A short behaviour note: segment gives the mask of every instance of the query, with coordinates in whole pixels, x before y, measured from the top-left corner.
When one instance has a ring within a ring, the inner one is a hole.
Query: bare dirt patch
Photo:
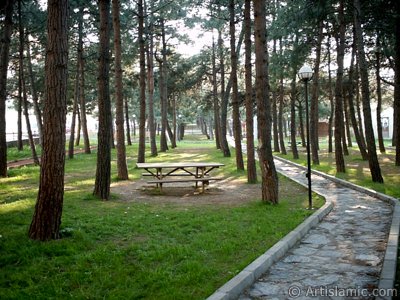
[[[148,185],[145,180],[130,181],[118,182],[111,185],[111,192],[117,195],[122,201],[137,202],[160,204],[178,204],[187,206],[200,205],[220,205],[237,206],[247,202],[253,201],[257,199],[261,199],[261,189],[259,184],[247,184],[244,179],[228,178],[217,182],[212,182],[202,194],[200,188],[196,190],[193,183],[177,183],[164,185],[162,193],[152,185]]]

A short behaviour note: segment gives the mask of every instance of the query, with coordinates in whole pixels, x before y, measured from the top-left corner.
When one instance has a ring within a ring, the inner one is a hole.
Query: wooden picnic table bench
[[[137,168],[146,170],[147,172],[142,174],[142,176],[152,176],[153,180],[146,181],[149,184],[154,184],[162,190],[163,184],[169,183],[192,182],[196,183],[196,189],[200,181],[202,184],[202,192],[204,192],[205,185],[208,185],[210,181],[222,180],[223,178],[210,176],[210,171],[225,165],[221,163],[211,162],[176,162],[172,163],[137,163]]]

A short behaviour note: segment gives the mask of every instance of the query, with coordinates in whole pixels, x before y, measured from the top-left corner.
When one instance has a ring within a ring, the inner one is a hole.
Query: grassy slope
[[[384,180],[384,184],[376,183],[372,182],[372,181],[369,169],[368,161],[363,161],[359,152],[355,145],[355,147],[349,149],[350,155],[345,157],[346,169],[346,173],[337,173],[334,153],[328,153],[326,149],[322,148],[319,154],[320,165],[313,165],[312,168],[365,187],[369,188],[388,195],[398,198],[400,198],[400,167],[394,165],[395,158],[395,154],[394,150],[387,150],[385,154],[378,154],[378,157],[382,173]],[[289,148],[288,155],[275,154],[277,155],[303,165],[306,165],[306,155],[304,151],[300,152],[300,160],[293,160]],[[298,150],[303,150],[302,148]]]
[[[93,198],[91,194],[94,182],[96,155],[79,154],[72,160],[66,162],[66,189],[63,213],[63,239],[44,243],[28,240],[27,233],[35,203],[39,173],[38,167],[27,167],[10,171],[10,178],[0,179],[0,299],[43,298],[104,298],[119,299],[123,298],[172,299],[203,299],[265,251],[308,216],[306,191],[281,177],[281,203],[276,206],[262,204],[258,199],[239,206],[221,206],[201,205],[183,208],[175,204],[165,204],[159,205],[119,200],[115,193],[111,201],[104,202]],[[189,143],[180,143],[179,150],[174,150],[148,161],[180,159],[188,159],[183,148],[199,149],[197,157],[192,159],[222,161],[227,165],[221,171],[223,176],[245,176],[235,171],[234,158],[225,158],[209,143],[203,142]],[[131,181],[140,177],[140,171],[134,169],[136,148],[128,147]],[[115,175],[115,160],[112,168]]]

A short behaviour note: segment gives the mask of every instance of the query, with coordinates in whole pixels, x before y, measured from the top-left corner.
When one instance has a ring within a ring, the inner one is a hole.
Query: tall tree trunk
[[[147,101],[148,107],[148,123],[150,139],[151,156],[156,157],[158,153],[156,141],[156,129],[154,125],[154,65],[154,51],[153,28],[153,18],[150,14],[150,21],[148,26],[147,51],[147,77],[148,103]],[[149,8],[152,10],[152,7]]]
[[[299,103],[298,107],[299,111],[298,110],[299,118],[299,122],[300,132],[302,147],[306,147],[306,142],[304,126],[304,121],[303,114],[304,110],[302,105],[302,101],[300,100],[299,99]]]
[[[138,29],[139,51],[139,62],[140,66],[139,85],[140,89],[139,104],[140,113],[139,118],[139,137],[138,154],[137,163],[145,163],[145,143],[146,127],[145,129],[146,121],[146,84],[145,55],[145,50],[144,27],[144,13],[143,0],[138,0],[137,4],[138,6]]]
[[[232,90],[232,108],[233,128],[235,144],[236,162],[237,170],[244,170],[244,164],[242,151],[241,138],[241,125],[239,107],[239,103],[237,75],[237,60],[235,36],[235,4],[234,0],[230,0],[229,4],[230,18],[230,39],[231,61]]]
[[[356,98],[357,118],[358,125],[360,129],[360,133],[361,139],[366,149],[366,142],[364,132],[365,132],[363,128],[364,128],[362,116],[361,112],[362,106],[362,104],[360,100],[360,89],[359,70],[359,65],[357,62],[355,69],[355,80]]]
[[[344,89],[344,85],[342,82],[342,105],[343,109],[342,114],[343,120],[342,118],[340,130],[341,132],[341,139],[343,152],[344,156],[349,156],[349,153],[346,141],[346,123],[347,121],[345,117],[346,113],[345,111],[346,109],[346,102]]]
[[[30,84],[32,96],[33,106],[35,114],[38,131],[39,139],[39,144],[42,145],[43,134],[41,133],[43,132],[42,127],[43,127],[42,120],[42,113],[40,108],[39,105],[38,95],[35,83],[33,70],[32,63],[31,52],[29,39],[27,37],[27,51],[28,69]]]
[[[321,56],[321,52],[322,44],[324,36],[323,30],[324,26],[323,20],[320,20],[318,26],[318,35],[316,47],[315,52],[316,58],[315,60],[314,71],[311,88],[310,118],[310,142],[312,157],[312,161],[314,165],[319,165],[319,157],[318,153],[319,147],[319,138],[318,134],[319,116],[318,106],[319,94],[319,75]]]
[[[171,148],[173,148],[172,145],[173,147],[172,143],[173,137],[173,133],[172,129],[168,120],[167,121],[167,131],[169,138],[171,142]]]
[[[381,87],[380,66],[380,50],[379,36],[377,37],[376,46],[377,49],[376,54],[376,81],[377,87],[376,91],[377,97],[377,103],[376,114],[377,128],[378,138],[379,148],[381,153],[385,153],[385,149],[383,136],[382,127],[381,113],[382,107],[382,92]]]
[[[278,178],[273,158],[271,144],[271,127],[269,89],[268,66],[268,57],[266,37],[266,29],[265,0],[254,0],[254,15],[255,23],[254,27],[255,33],[255,56],[256,78],[256,89],[257,111],[258,128],[259,134],[258,153],[262,177],[262,201],[277,204],[279,199],[278,190]]]
[[[108,200],[110,195],[111,165],[111,138],[112,126],[111,109],[109,83],[110,51],[110,0],[99,0],[100,18],[99,71],[98,69],[98,103],[99,111],[98,144],[97,161],[95,185],[93,194],[103,200]]]
[[[49,0],[47,10],[48,14],[47,29],[47,42],[45,68],[46,72],[45,79],[45,97],[43,118],[44,124],[43,144],[39,190],[35,210],[29,232],[29,238],[44,241],[59,238],[63,203],[64,189],[65,142],[66,103],[67,97],[68,47],[68,0]]]
[[[176,125],[177,121],[176,114],[176,96],[174,95],[172,95],[172,119],[173,117],[172,124],[173,122],[172,131],[172,148],[176,148],[177,147],[176,140],[177,129]],[[205,123],[204,123],[205,125],[207,124]]]
[[[334,100],[332,88],[332,84],[331,65],[331,59],[330,48],[331,42],[330,44],[331,38],[329,34],[327,45],[328,69],[328,95],[330,103],[330,114],[328,122],[328,152],[331,153],[333,152],[333,133],[334,113],[335,109],[334,104]]]
[[[213,140],[214,140],[214,134],[213,129],[214,131],[213,124],[213,120],[211,116],[208,117],[208,122],[210,130],[210,139]],[[179,141],[179,125],[178,123],[177,132],[177,137]]]
[[[336,168],[337,172],[345,172],[345,163],[343,153],[342,143],[342,139],[343,113],[343,90],[342,86],[343,82],[343,66],[345,46],[345,35],[344,4],[344,0],[341,0],[339,4],[339,33],[336,38],[337,48],[337,71],[335,91],[335,129],[334,133],[335,141],[335,154]]]
[[[79,80],[80,87],[79,89],[80,93],[79,97],[80,107],[80,114],[82,131],[84,142],[84,150],[86,154],[91,154],[89,135],[87,125],[86,109],[85,90],[85,64],[83,50],[84,52],[83,45],[83,18],[84,8],[82,5],[79,9],[78,33],[78,58],[80,69],[79,67],[80,73]]]
[[[216,147],[217,149],[221,149],[221,126],[220,111],[220,107],[218,97],[218,88],[217,77],[216,56],[216,52],[214,38],[214,33],[212,37],[213,38],[212,47],[212,74],[213,96],[214,118],[215,135]]]
[[[274,152],[280,152],[279,141],[278,119],[278,104],[277,93],[278,92],[274,91],[272,93],[272,115],[273,135],[273,144]]]
[[[290,131],[291,149],[293,157],[293,159],[298,159],[299,157],[297,146],[297,142],[296,137],[297,133],[296,114],[296,109],[295,104],[297,95],[296,82],[296,71],[294,70],[293,72],[291,84],[290,108]]]
[[[23,142],[22,123],[22,109],[23,103],[22,92],[22,88],[20,85],[19,87],[17,107],[18,118],[17,121],[17,147],[18,151],[22,151],[23,149]]]
[[[77,106],[77,120],[78,122],[77,127],[75,146],[79,146],[80,145],[81,131],[81,120],[79,104]],[[79,96],[78,97],[79,99]]]
[[[111,143],[111,148],[113,149],[117,148],[115,146],[115,126],[114,117],[112,113],[111,112],[111,117],[110,115],[111,121],[110,135]]]
[[[114,39],[114,48],[115,56],[114,60],[115,76],[115,88],[116,128],[117,150],[117,178],[121,180],[125,180],[129,179],[126,158],[125,134],[124,127],[124,102],[123,89],[121,59],[121,51],[120,6],[120,0],[112,0],[112,15],[113,19]]]
[[[164,25],[165,21],[164,19],[161,20],[162,42],[162,57],[159,61],[160,66],[159,71],[160,73],[159,80],[161,112],[161,125],[160,148],[160,152],[164,152],[168,150],[167,139],[167,133],[168,121],[167,106],[168,102],[167,95],[166,82],[167,84],[166,76],[167,72],[166,71],[166,54],[167,48],[166,50],[165,33],[165,29]]]
[[[14,0],[6,0],[4,6],[5,16],[3,22],[2,35],[0,41],[0,109],[0,177],[7,177],[7,154],[6,131],[6,116],[5,118],[6,111],[7,89],[7,78],[9,59],[9,52],[11,37],[12,29],[13,25],[12,20]]]
[[[130,147],[132,144],[131,136],[130,125],[129,114],[128,97],[125,97],[124,102],[124,106],[125,122],[126,126],[127,142]]]
[[[24,62],[24,49],[25,37],[23,25],[22,23],[21,0],[18,0],[18,10],[19,32],[19,90],[20,95],[22,90],[23,111],[25,118],[29,144],[31,149],[32,157],[36,165],[39,165],[39,160],[37,155],[34,141],[33,137],[29,118],[27,92],[25,77]]]
[[[400,128],[399,130],[400,124],[400,14],[398,13],[396,18],[395,37],[396,37],[395,44],[395,77],[394,100],[394,121],[393,140],[395,144],[396,148],[396,152],[395,165],[400,167]],[[400,2],[395,0],[395,8],[397,12],[400,11]]]
[[[74,157],[74,146],[75,136],[76,118],[78,106],[78,98],[80,93],[79,90],[79,84],[80,80],[79,77],[80,73],[79,66],[79,59],[77,62],[76,70],[75,83],[75,87],[73,99],[73,109],[71,123],[70,129],[70,133],[68,149],[68,158],[71,159]]]
[[[367,160],[368,159],[368,155],[366,150],[365,145],[362,140],[359,127],[357,123],[355,107],[354,106],[354,88],[355,90],[354,83],[354,61],[356,53],[356,48],[354,42],[353,44],[352,51],[352,55],[350,64],[349,77],[349,83],[350,85],[348,93],[349,111],[352,125],[356,141],[360,151],[363,160]]]
[[[34,162],[35,165],[40,165],[35,146],[35,144],[31,128],[29,117],[28,107],[27,90],[25,81],[24,77],[24,73],[23,70],[21,75],[22,80],[21,85],[22,83],[23,97],[23,109],[26,122],[26,126],[27,130],[29,145],[31,150],[32,158]]]
[[[273,136],[273,146],[274,152],[280,152],[279,142],[278,115],[278,107],[277,84],[272,85],[274,86],[272,90],[272,114]],[[272,54],[272,58],[277,56],[277,40],[275,37],[273,40]],[[272,21],[274,22],[276,19],[276,0],[274,0],[273,3]],[[277,71],[278,70],[274,69],[272,71],[274,74],[273,79],[274,77],[277,81]],[[279,54],[282,54],[282,50],[281,53]]]
[[[350,123],[351,123],[349,115],[348,102],[348,97],[346,97],[346,93],[344,91],[344,99],[343,97],[344,103],[344,110],[345,122],[345,126],[347,141],[347,145],[350,149],[352,146],[352,141],[350,129]]]
[[[281,154],[286,155],[287,155],[287,153],[284,140],[283,119],[284,99],[284,90],[283,81],[283,73],[281,73],[280,78],[279,97],[279,104],[278,123],[279,136],[280,148]]]
[[[369,90],[368,67],[365,56],[364,47],[363,36],[360,17],[361,13],[361,6],[359,0],[354,0],[354,21],[356,36],[356,42],[358,53],[358,59],[360,68],[361,82],[362,97],[363,109],[365,132],[368,152],[368,156],[369,166],[373,182],[378,182],[383,183],[383,179],[376,151],[376,147],[374,134],[372,125],[372,121],[370,105],[370,94]]]
[[[251,57],[252,51],[251,46],[251,0],[245,0],[244,16],[245,38],[245,94],[246,116],[246,136],[247,144],[246,142],[247,160],[247,179],[248,183],[253,183],[257,182],[257,177],[255,157],[254,134],[253,107],[252,73]]]
[[[223,152],[224,157],[230,157],[231,155],[229,147],[227,140],[227,118],[228,102],[228,98],[225,94],[225,65],[224,58],[225,60],[224,48],[221,28],[218,31],[218,46],[219,50],[220,70],[221,78],[220,83],[221,93],[220,91],[221,99],[221,134],[220,138],[221,144],[221,148]]]

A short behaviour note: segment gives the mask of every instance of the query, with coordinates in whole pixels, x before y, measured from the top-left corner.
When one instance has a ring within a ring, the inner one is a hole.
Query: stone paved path
[[[257,299],[375,299],[368,292],[377,287],[386,247],[386,242],[391,221],[392,207],[386,203],[321,177],[313,174],[312,176],[313,190],[332,199],[334,206],[333,210],[295,246],[290,250],[284,258],[276,263],[257,281],[239,297],[240,300]],[[277,170],[290,178],[294,178],[306,184],[306,178],[303,170],[275,159]]]

